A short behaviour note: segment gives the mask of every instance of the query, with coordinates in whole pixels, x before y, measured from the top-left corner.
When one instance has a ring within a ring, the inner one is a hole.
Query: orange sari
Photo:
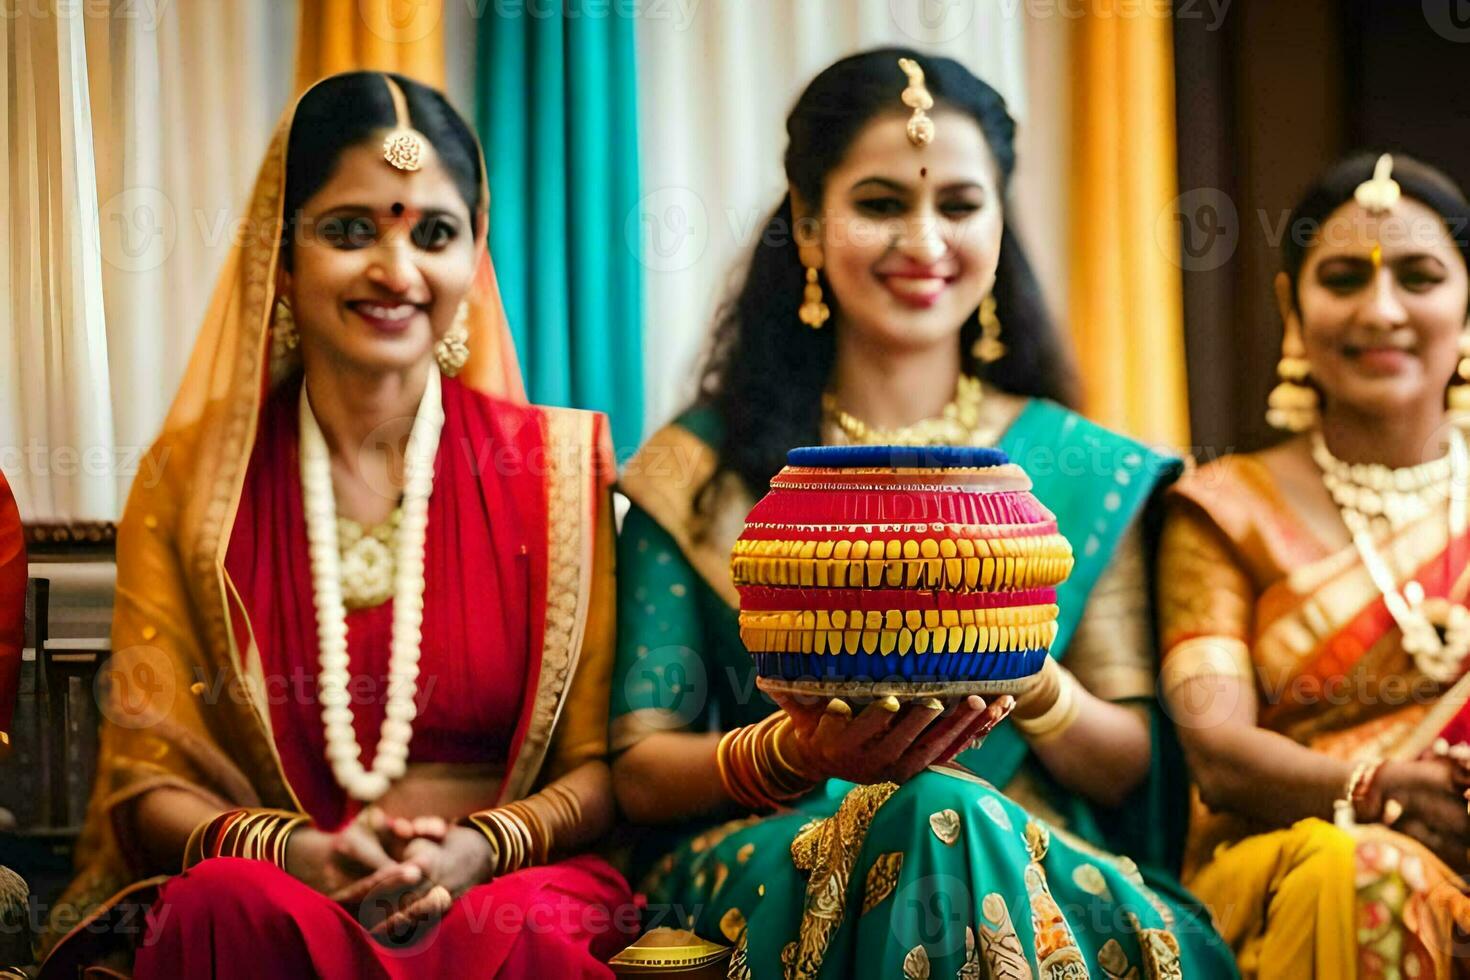
[[[1260,460],[1246,455],[1225,458],[1188,475],[1174,490],[1159,557],[1164,693],[1199,673],[1234,675],[1254,682],[1260,725],[1332,757],[1355,761],[1417,758],[1440,736],[1463,725],[1469,676],[1445,690],[1422,674],[1402,647],[1400,633],[1353,545],[1334,550],[1321,543],[1289,509]],[[1225,938],[1235,950],[1244,976],[1450,977],[1468,975],[1464,931],[1470,929],[1470,892],[1450,868],[1418,841],[1376,824],[1345,830],[1314,818],[1280,830],[1206,808],[1195,793],[1183,882],[1214,910]],[[1443,514],[1436,513],[1379,542],[1389,566],[1411,573],[1429,595],[1465,599],[1470,539],[1451,540]]]

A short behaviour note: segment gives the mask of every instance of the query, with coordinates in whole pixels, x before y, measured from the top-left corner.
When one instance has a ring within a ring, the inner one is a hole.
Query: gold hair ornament
[[[1382,214],[1388,211],[1397,203],[1401,196],[1401,186],[1392,178],[1393,160],[1392,154],[1383,154],[1377,160],[1372,178],[1360,184],[1354,192],[1354,198],[1357,203],[1371,214]]]
[[[908,84],[901,94],[902,103],[914,110],[907,124],[906,130],[908,138],[912,144],[918,147],[926,146],[933,141],[935,131],[933,121],[925,112],[934,106],[934,101],[926,86],[924,71],[915,60],[907,58],[899,58],[899,65],[907,76]]]
[[[426,139],[422,134],[412,127],[403,90],[390,76],[384,75],[384,79],[389,89],[394,105],[397,126],[386,137],[383,144],[384,160],[397,169],[410,172],[417,171],[422,168]]]

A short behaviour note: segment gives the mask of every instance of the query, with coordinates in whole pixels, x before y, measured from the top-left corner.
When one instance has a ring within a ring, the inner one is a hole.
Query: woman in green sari
[[[954,61],[888,48],[840,60],[812,81],[789,116],[785,167],[791,189],[762,232],[742,290],[722,313],[700,399],[629,462],[623,488],[632,501],[619,544],[619,640],[612,731],[618,799],[633,823],[661,826],[657,847],[637,868],[652,909],[666,909],[706,939],[734,945],[730,977],[1024,977],[1233,976],[1231,960],[1205,916],[1164,872],[1183,814],[1166,814],[1156,735],[1143,511],[1178,464],[1070,412],[1070,371],[1023,253],[1005,218],[1005,193],[1014,165],[1013,123],[1000,96]],[[911,705],[875,724],[876,703],[847,722],[848,706],[789,707],[797,721],[780,753],[811,778],[812,791],[773,815],[744,811],[732,801],[717,753],[723,734],[758,723],[777,708],[755,687],[752,660],[740,644],[729,553],[746,514],[794,446],[824,443],[997,445],[1025,468],[1075,550],[1077,568],[1058,594],[1062,617],[1045,682],[1019,700],[1012,719],[947,765],[961,718],[978,719],[982,735],[1011,707],[1006,697],[986,709],[973,698],[939,721],[937,706]]]

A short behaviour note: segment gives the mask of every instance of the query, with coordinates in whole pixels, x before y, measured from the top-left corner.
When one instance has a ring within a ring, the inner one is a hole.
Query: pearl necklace
[[[823,412],[827,422],[852,444],[866,445],[920,446],[943,445],[969,445],[979,422],[981,404],[984,398],[981,382],[977,378],[961,375],[957,382],[955,395],[939,415],[898,429],[887,430],[873,427],[840,407],[834,394],[827,392],[822,397]]]
[[[423,610],[424,558],[429,499],[432,492],[435,460],[444,419],[439,372],[432,368],[406,445],[403,511],[396,535],[393,614],[386,714],[370,772],[361,765],[349,692],[347,629],[337,535],[336,507],[327,446],[303,386],[300,400],[301,472],[319,643],[318,682],[328,759],[337,783],[354,799],[370,803],[385,794],[392,780],[404,775],[416,706]]]
[[[1312,433],[1312,452],[1314,460],[1322,471],[1324,484],[1340,509],[1355,511],[1371,522],[1375,520],[1385,521],[1391,529],[1396,530],[1420,519],[1439,507],[1450,493],[1450,455],[1415,466],[1394,469],[1381,464],[1349,464],[1335,457],[1327,446],[1321,430]]]
[[[1470,652],[1470,609],[1444,598],[1427,599],[1421,584],[1411,580],[1400,593],[1393,573],[1375,545],[1371,515],[1365,508],[1345,505],[1334,492],[1343,521],[1372,580],[1384,598],[1385,605],[1401,631],[1403,647],[1421,672],[1441,685],[1452,683],[1464,672],[1464,660]],[[1464,436],[1458,428],[1452,428],[1441,488],[1436,490],[1439,500],[1449,496],[1449,529],[1451,542],[1459,541],[1466,533],[1470,510],[1467,506],[1467,482],[1470,478],[1470,457]],[[1377,487],[1386,489],[1391,479],[1394,490],[1399,490],[1398,471],[1382,466],[1383,473],[1374,473]],[[1405,485],[1418,480],[1425,467],[1436,467],[1439,461],[1412,468],[1416,472],[1413,481],[1405,479]],[[1381,511],[1395,528],[1391,511]],[[1330,471],[1323,465],[1324,483],[1328,480]],[[1319,432],[1314,441],[1326,449]],[[1314,457],[1321,457],[1314,446]]]

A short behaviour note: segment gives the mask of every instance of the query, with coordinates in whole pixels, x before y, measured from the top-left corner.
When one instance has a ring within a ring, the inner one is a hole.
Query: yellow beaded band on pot
[[[860,653],[886,655],[962,653],[1010,653],[1049,648],[1057,633],[1055,618],[1024,626],[1003,626],[959,625],[912,629],[908,627],[870,629],[766,628],[746,624],[746,614],[741,614],[740,637],[751,653],[785,653],[827,655]]]
[[[1069,543],[1059,534],[1032,537],[977,539],[963,538],[904,540],[803,541],[744,539],[737,542],[732,553],[732,572],[736,586],[782,586],[832,588],[911,588],[956,591],[992,591],[1054,586],[1070,575],[1074,561]]]

